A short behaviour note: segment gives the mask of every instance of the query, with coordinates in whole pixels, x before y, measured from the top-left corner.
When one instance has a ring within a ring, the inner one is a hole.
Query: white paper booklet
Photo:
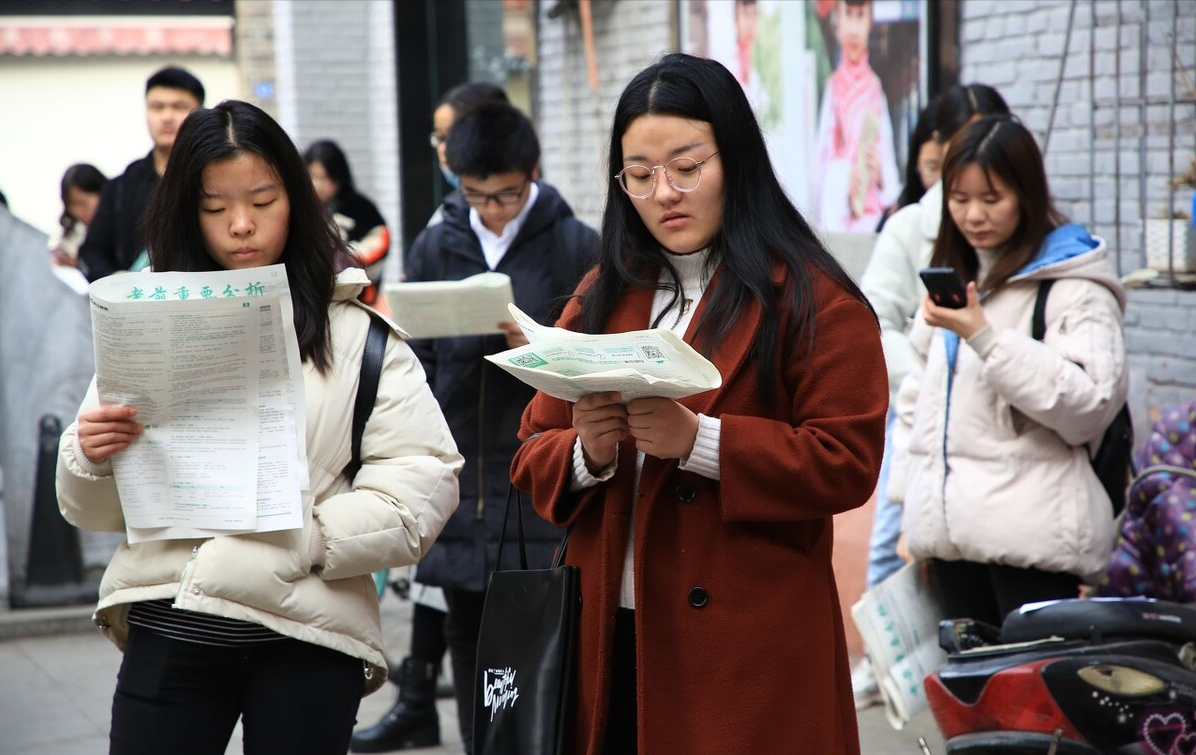
[[[925,677],[945,664],[947,656],[938,643],[938,625],[943,615],[932,585],[922,574],[922,564],[916,562],[907,564],[893,575],[864,594],[851,610],[852,617],[861,634],[883,697],[888,721],[896,729],[900,730],[918,713],[928,707],[923,681]]]
[[[90,285],[97,387],[101,403],[135,405],[146,432],[112,460],[130,542],[290,529],[302,527],[302,491],[308,487],[305,439],[304,383],[290,296],[284,265],[243,270],[196,273],[132,273],[109,276]]]
[[[540,325],[511,303],[510,312],[529,340],[529,344],[485,357],[535,389],[562,400],[575,401],[589,393],[620,390],[623,402],[645,397],[683,398],[717,388],[721,385],[721,376],[714,365],[670,330],[661,328],[613,334],[590,335]]]
[[[461,280],[400,283],[387,289],[386,296],[394,321],[413,338],[426,338],[477,335],[501,332],[496,324],[510,319],[507,308],[513,301],[510,277],[503,273],[485,272]]]

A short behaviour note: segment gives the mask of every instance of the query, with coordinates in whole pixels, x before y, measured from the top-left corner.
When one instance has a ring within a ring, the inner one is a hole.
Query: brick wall
[[[1118,254],[1119,273],[1127,274],[1144,266],[1141,217],[1161,217],[1170,209],[1187,209],[1191,194],[1172,194],[1167,186],[1170,173],[1183,170],[1196,152],[1196,63],[1196,4],[1189,2],[1095,0],[1072,3],[1065,0],[968,0],[961,4],[962,82],[984,82],[999,88],[1013,109],[1045,146],[1047,171],[1059,210],[1108,240]],[[1139,437],[1149,428],[1149,412],[1196,396],[1196,292],[1170,287],[1131,290],[1125,326],[1131,366],[1131,395]],[[1180,60],[1187,71],[1172,71]]]
[[[1122,276],[1145,265],[1141,219],[1189,207],[1190,194],[1169,192],[1168,176],[1185,168],[1196,148],[1196,2],[1092,0],[964,0],[961,4],[961,81],[987,83],[997,87],[1046,148],[1047,170],[1059,209],[1109,241]],[[576,12],[551,20],[545,14],[552,3],[541,3],[537,123],[543,144],[545,177],[561,188],[581,218],[598,226],[606,188],[606,138],[616,98],[629,78],[664,51],[675,49],[673,4],[648,0],[597,0],[592,4],[600,81],[597,92],[588,86],[581,28]],[[1169,285],[1159,288],[1129,290],[1126,331],[1132,374],[1131,397],[1139,433],[1147,431],[1152,412],[1196,393],[1196,299],[1196,292]]]
[[[252,2],[243,2],[236,5],[235,52],[241,79],[241,88],[246,100],[260,107],[277,119],[278,115],[275,91],[274,0],[256,0]]]
[[[622,89],[633,76],[664,53],[676,49],[674,40],[675,14],[674,3],[649,0],[597,0],[591,4],[599,80],[597,91],[590,89],[580,19],[575,11],[550,20],[546,14],[553,3],[540,3],[538,58],[538,97],[535,118],[542,146],[542,167],[545,180],[557,187],[581,219],[598,229],[608,186],[607,170],[609,130],[614,108]]]
[[[392,240],[401,237],[399,205],[400,201],[394,39],[391,3],[366,0],[274,0],[275,96],[278,118],[301,150],[316,139],[333,139],[346,151],[358,190],[373,200],[392,229]],[[392,253],[389,259],[392,270],[398,256]]]

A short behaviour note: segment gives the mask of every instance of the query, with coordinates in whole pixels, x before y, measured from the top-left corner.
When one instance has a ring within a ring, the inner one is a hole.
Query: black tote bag
[[[522,496],[512,487],[508,492],[496,569],[491,575],[483,607],[474,683],[474,750],[477,755],[562,755],[571,744],[577,649],[577,630],[580,617],[580,568],[563,565],[569,532],[565,535],[551,569],[528,569],[522,518]],[[502,550],[513,490],[516,499],[520,569],[502,570]]]

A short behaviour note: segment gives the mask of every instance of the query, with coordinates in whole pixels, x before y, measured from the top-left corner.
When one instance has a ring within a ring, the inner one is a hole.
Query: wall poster
[[[928,8],[924,0],[679,0],[682,51],[719,60],[738,78],[755,110],[780,179],[795,203],[815,226],[826,232],[871,232],[902,189],[909,139],[928,94],[927,74]]]

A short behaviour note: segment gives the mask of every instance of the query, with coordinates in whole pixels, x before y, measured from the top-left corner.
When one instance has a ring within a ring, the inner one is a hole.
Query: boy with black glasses
[[[598,234],[575,218],[571,209],[554,188],[538,179],[539,141],[529,119],[512,106],[493,103],[458,117],[447,136],[447,162],[458,177],[464,203],[445,203],[443,221],[419,234],[404,261],[406,281],[458,280],[489,270],[510,276],[516,306],[540,322],[551,324],[585,271],[594,263]],[[527,342],[514,322],[498,323],[503,334],[411,340],[467,465],[460,478],[461,504],[436,544],[417,567],[416,581],[443,588],[448,608],[445,632],[451,654],[461,731],[467,754],[472,752],[472,711],[477,639],[488,576],[495,564],[512,458],[519,444],[517,434],[522,413],[535,391],[482,358]],[[531,568],[547,568],[562,533],[536,517],[528,516],[525,526]]]

